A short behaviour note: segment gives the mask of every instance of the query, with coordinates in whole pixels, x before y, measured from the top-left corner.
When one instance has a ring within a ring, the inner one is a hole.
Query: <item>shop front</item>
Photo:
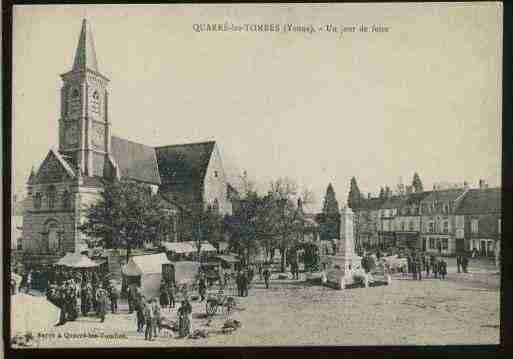
[[[470,251],[474,252],[475,250],[481,256],[490,256],[490,257],[494,256],[495,252],[496,241],[494,239],[484,238],[474,238],[470,240]]]
[[[406,231],[404,232],[396,232],[396,246],[401,248],[414,249],[418,249],[419,245],[419,232],[413,231]]]

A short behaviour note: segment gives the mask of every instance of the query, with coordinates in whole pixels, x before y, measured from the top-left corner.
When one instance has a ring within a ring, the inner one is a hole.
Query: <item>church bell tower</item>
[[[83,176],[103,176],[104,166],[110,155],[111,127],[108,114],[108,78],[102,75],[99,71],[90,24],[84,18],[82,25],[72,69],[68,72],[61,75],[63,83],[61,90],[61,115],[59,121],[59,151],[73,167],[79,168]]]

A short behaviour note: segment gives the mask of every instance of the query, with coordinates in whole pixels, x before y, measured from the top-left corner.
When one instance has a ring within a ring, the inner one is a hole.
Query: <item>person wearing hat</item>
[[[157,299],[158,298],[153,298],[151,305],[151,307],[153,314],[153,321],[152,325],[154,333],[153,337],[156,337],[160,335],[161,327],[161,308]]]
[[[118,302],[119,294],[118,290],[114,284],[112,283],[110,283],[109,288],[109,294],[111,306],[111,310],[112,314],[116,314],[118,311]]]
[[[145,334],[145,340],[153,341],[154,327],[153,329],[154,321],[154,316],[152,308],[152,300],[150,299],[143,303],[143,312],[144,320],[146,325]]]
[[[267,289],[269,289],[270,279],[270,274],[271,276],[269,269],[266,267],[263,271],[263,275],[266,288]]]
[[[136,295],[135,299],[134,300],[134,307],[136,311],[137,325],[137,331],[138,333],[142,333],[144,327],[145,321],[144,311],[145,297],[141,295]]]
[[[192,307],[187,298],[185,298],[182,302],[180,307],[178,310],[179,332],[179,338],[183,338],[189,335],[190,333],[191,326],[190,315],[192,312]]]
[[[107,308],[107,294],[105,290],[103,288],[102,284],[99,284],[96,293],[96,298],[98,310],[97,313],[101,320],[101,322],[104,322],[106,314]]]

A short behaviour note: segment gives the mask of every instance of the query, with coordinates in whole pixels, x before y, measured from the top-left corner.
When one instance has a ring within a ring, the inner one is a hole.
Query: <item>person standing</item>
[[[111,284],[109,288],[109,293],[111,305],[111,310],[112,314],[116,314],[118,311],[118,303],[119,293],[115,285]]]
[[[190,325],[191,327],[190,317],[189,317],[192,312],[192,308],[186,297],[182,302],[180,308],[178,309],[179,331],[179,338],[183,338],[189,335],[190,333]]]
[[[445,260],[441,259],[440,262],[439,266],[440,268],[440,274],[439,272],[440,278],[441,280],[445,280],[445,277],[447,273],[447,262],[446,264]]]
[[[236,278],[236,284],[239,298],[243,296],[242,281],[242,272],[240,269],[237,273]]]
[[[137,289],[135,284],[130,284],[128,290],[128,298],[129,314],[132,314],[135,309],[136,309]]]
[[[425,264],[424,257],[420,252],[417,256],[418,269],[417,272],[417,278],[418,280],[422,280],[422,270],[424,270]]]
[[[145,330],[145,340],[152,341],[153,341],[154,327],[153,329],[154,320],[154,316],[152,308],[152,303],[151,299],[148,299],[143,305],[143,315],[146,327]]]
[[[32,285],[32,278],[33,274],[32,270],[29,270],[27,274],[26,281],[26,293],[29,293]]]
[[[468,257],[465,255],[463,255],[462,258],[462,267],[463,273],[468,273]]]
[[[409,274],[413,273],[412,268],[412,259],[409,253],[406,255],[407,263],[407,268],[408,274]]]
[[[142,296],[137,294],[134,298],[133,307],[134,308],[136,312],[137,326],[137,331],[138,333],[142,333],[144,327],[145,321],[144,310],[145,302],[145,298]]]
[[[57,326],[65,324],[67,321],[67,315],[66,296],[64,286],[63,284],[57,288],[56,297],[56,303],[57,305],[60,309],[60,316],[59,321],[57,324]]]
[[[246,270],[243,274],[243,281],[242,279],[243,287],[243,296],[246,297],[247,297],[249,293],[249,289],[250,279],[251,278],[249,270]]]
[[[457,273],[461,273],[461,255],[458,254],[456,257],[457,269]]]
[[[424,258],[425,264],[426,277],[429,277],[430,271],[430,267],[431,265],[429,256],[426,254]]]
[[[267,289],[269,289],[270,279],[270,272],[268,268],[265,268],[263,271],[263,275],[266,288]]]
[[[412,254],[411,261],[411,269],[412,277],[415,281],[417,278],[417,258],[413,255]]]
[[[160,293],[159,298],[161,308],[164,309],[168,308],[169,304],[169,293],[168,286],[163,282],[161,285],[160,289]]]
[[[175,285],[174,283],[170,283],[168,288],[169,304],[171,308],[175,308],[175,296],[176,290]]]
[[[432,256],[431,257],[432,271],[434,275],[434,278],[437,279],[438,277],[438,271],[439,273],[438,266],[438,259],[436,257]]]
[[[153,337],[157,337],[160,335],[161,327],[161,308],[158,302],[157,298],[154,298],[152,302],[153,322],[152,326],[153,326],[154,333]]]
[[[205,275],[202,273],[201,272],[199,279],[198,288],[201,299],[200,300],[201,302],[205,300],[206,290],[207,286],[206,283]]]
[[[107,294],[105,290],[103,288],[101,284],[100,283],[96,292],[97,312],[98,317],[100,318],[101,322],[104,322],[106,314],[107,308]]]

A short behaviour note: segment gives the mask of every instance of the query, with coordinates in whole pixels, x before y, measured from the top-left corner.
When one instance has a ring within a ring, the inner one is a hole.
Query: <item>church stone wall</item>
[[[217,198],[217,200],[219,211],[222,214],[232,214],[232,206],[227,194],[227,183],[225,174],[218,148],[216,144],[213,150],[204,180],[204,193],[203,200],[205,204],[213,206]]]

